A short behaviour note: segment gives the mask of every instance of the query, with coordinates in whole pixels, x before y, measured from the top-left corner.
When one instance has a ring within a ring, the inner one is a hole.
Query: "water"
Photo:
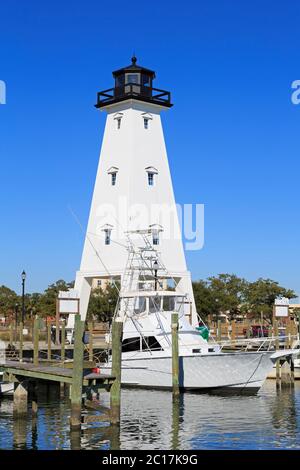
[[[172,393],[160,391],[122,390],[122,412],[120,433],[103,423],[86,426],[81,432],[69,433],[69,418],[70,410],[68,402],[52,398],[51,403],[40,402],[37,418],[33,421],[29,412],[28,419],[14,421],[12,413],[12,401],[7,399],[2,401],[0,409],[0,449],[145,449],[149,450],[178,449],[300,449],[300,383],[295,383],[295,389],[277,391],[274,380],[269,380],[255,397],[237,396],[227,397],[188,393],[181,396],[179,406],[172,406]]]

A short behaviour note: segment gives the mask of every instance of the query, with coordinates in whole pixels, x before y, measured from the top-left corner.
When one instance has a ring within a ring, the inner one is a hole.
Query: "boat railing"
[[[227,349],[232,349],[236,350],[240,348],[244,350],[254,349],[258,351],[263,350],[269,350],[273,347],[276,348],[276,342],[278,343],[278,347],[280,347],[288,341],[290,344],[294,341],[298,342],[298,347],[299,349],[298,335],[287,335],[283,336],[274,337],[276,336],[269,337],[247,338],[237,339],[233,340],[227,339],[229,340],[219,341],[217,342],[220,347],[220,350]]]

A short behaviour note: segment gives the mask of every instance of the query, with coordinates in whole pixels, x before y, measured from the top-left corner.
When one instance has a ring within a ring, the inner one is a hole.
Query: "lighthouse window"
[[[157,231],[153,231],[153,245],[159,245],[159,232]]]
[[[111,241],[111,229],[105,229],[104,231],[105,241],[105,245],[110,245]]]
[[[148,172],[148,185],[150,186],[154,186],[154,173],[150,172]]]
[[[118,173],[115,172],[111,173],[111,184],[112,186],[116,185],[116,182],[117,174]]]
[[[149,128],[149,119],[145,118],[144,119],[144,128],[147,129]]]
[[[139,84],[140,80],[140,75],[138,74],[127,74],[126,77],[126,83],[129,84]]]

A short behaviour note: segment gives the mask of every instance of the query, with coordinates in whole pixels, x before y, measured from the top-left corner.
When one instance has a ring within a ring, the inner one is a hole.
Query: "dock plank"
[[[69,368],[41,365],[36,366],[32,363],[23,363],[12,361],[8,361],[0,366],[4,373],[36,379],[58,382],[72,383],[73,374],[73,370]],[[85,370],[83,376],[83,381],[84,385],[89,385],[90,382],[102,383],[106,383],[108,384],[116,378],[112,375],[104,374],[91,373],[90,370]]]

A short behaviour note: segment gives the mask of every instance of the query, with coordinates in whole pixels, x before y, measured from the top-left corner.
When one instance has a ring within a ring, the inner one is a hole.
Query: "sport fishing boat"
[[[204,338],[198,330],[190,324],[184,308],[187,294],[180,292],[175,279],[172,288],[168,284],[170,278],[164,266],[159,253],[153,246],[147,236],[149,232],[145,230],[128,233],[128,259],[115,312],[114,319],[123,322],[121,385],[147,388],[172,389],[172,336],[171,329],[172,313],[178,313],[179,371],[179,381],[181,390],[212,391],[216,390],[252,393],[259,390],[277,359],[290,356],[300,351],[288,350],[275,351],[271,338],[266,348],[254,351],[244,350],[229,352],[222,351],[222,345]],[[111,356],[108,362],[99,366],[108,373],[111,369]],[[143,239],[143,245],[138,240],[139,235]]]

